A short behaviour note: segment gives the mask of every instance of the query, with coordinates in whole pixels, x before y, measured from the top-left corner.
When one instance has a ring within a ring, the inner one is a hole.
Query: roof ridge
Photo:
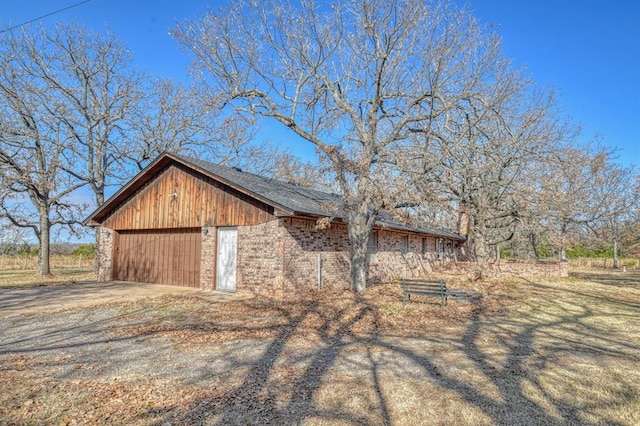
[[[297,188],[314,191],[323,194],[341,197],[341,195],[333,192],[329,192],[309,186],[297,183],[287,181],[266,176],[249,171],[243,169],[235,166],[230,166],[212,162],[211,161],[173,152],[167,151],[167,154],[177,157],[194,165],[198,165],[198,162],[207,164],[216,168],[220,168],[239,173],[256,177],[264,181],[273,182]]]

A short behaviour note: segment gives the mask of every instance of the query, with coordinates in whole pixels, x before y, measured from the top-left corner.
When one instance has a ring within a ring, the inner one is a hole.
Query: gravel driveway
[[[0,289],[0,318],[28,314],[50,312],[58,310],[85,307],[117,302],[126,302],[145,298],[169,295],[195,296],[213,301],[223,301],[242,300],[253,296],[247,294],[202,290],[194,288],[154,284],[123,282],[119,281],[111,282],[104,282],[86,281],[67,285],[31,287]]]
[[[139,326],[160,319],[159,314],[142,305],[139,309],[124,312],[120,306],[97,306],[78,310],[36,315],[18,316],[0,319],[0,359],[6,356],[26,356],[37,359],[42,372],[60,379],[78,379],[97,378],[107,381],[113,378],[144,377],[151,379],[179,379],[189,383],[199,382],[230,369],[229,361],[237,358],[245,348],[252,347],[248,354],[258,352],[265,344],[257,341],[218,345],[207,350],[201,347],[196,351],[189,351],[188,356],[170,340],[164,337],[119,333],[121,329]]]

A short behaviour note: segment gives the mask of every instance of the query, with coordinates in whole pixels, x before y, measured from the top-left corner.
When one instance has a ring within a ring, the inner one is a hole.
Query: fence
[[[52,255],[50,258],[50,265],[51,269],[92,269],[95,264],[95,258],[91,258],[80,255],[76,256],[72,255]],[[36,270],[38,267],[38,260],[37,256],[0,255],[0,271],[17,270]]]
[[[613,258],[585,258],[579,257],[577,258],[568,259],[569,265],[572,267],[584,267],[595,268],[612,269],[614,265]],[[622,268],[623,266],[629,269],[640,269],[640,259],[626,258],[619,258],[619,267]]]

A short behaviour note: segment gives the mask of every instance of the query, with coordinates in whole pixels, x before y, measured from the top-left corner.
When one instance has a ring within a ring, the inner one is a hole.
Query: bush
[[[96,247],[95,243],[91,243],[89,244],[83,244],[77,247],[71,254],[75,256],[82,256],[86,258],[95,258],[96,254]]]

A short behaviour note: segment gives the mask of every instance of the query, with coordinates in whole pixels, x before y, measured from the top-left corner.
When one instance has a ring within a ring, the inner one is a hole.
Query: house
[[[332,208],[340,202],[340,196],[285,182],[275,180],[181,155],[166,153],[156,159],[87,218],[85,223],[98,228],[98,277],[100,281],[118,280],[157,283],[232,291],[239,290],[278,298],[289,297],[324,286],[348,288],[350,271],[349,244],[345,223],[336,218],[326,227],[318,227],[318,219],[331,216]],[[382,217],[376,224],[369,241],[368,263],[370,283],[382,282],[403,276],[418,276],[432,271],[435,261],[454,257],[458,246],[464,242],[464,237],[446,230],[434,228],[415,228]]]

